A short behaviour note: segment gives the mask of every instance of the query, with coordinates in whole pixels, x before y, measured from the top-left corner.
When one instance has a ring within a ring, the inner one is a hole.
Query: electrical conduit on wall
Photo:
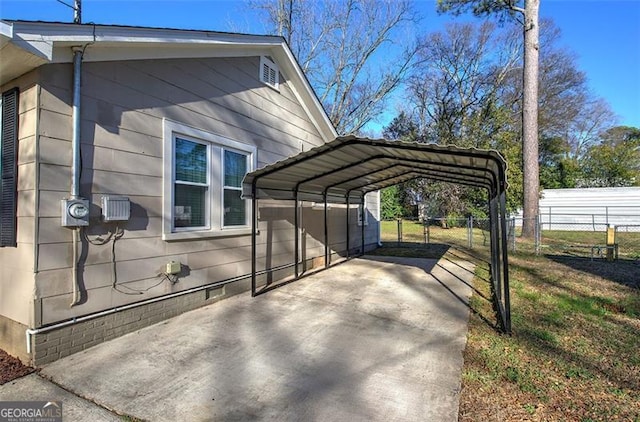
[[[71,198],[75,199],[79,198],[80,188],[80,148],[81,118],[80,114],[81,108],[81,83],[82,61],[84,49],[76,48],[73,51],[73,92],[72,115],[72,163]],[[80,299],[78,280],[78,254],[79,226],[72,229],[72,301],[69,307],[72,307],[79,303]]]

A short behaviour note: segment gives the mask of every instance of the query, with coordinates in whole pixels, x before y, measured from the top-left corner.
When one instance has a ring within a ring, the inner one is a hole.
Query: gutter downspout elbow
[[[37,330],[33,329],[27,329],[26,331],[25,329],[26,340],[26,344],[27,354],[30,355],[32,351],[31,342],[31,336],[35,334],[37,334]]]

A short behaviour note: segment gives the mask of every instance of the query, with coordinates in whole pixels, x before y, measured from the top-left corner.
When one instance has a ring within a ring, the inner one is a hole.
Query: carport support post
[[[350,233],[349,221],[350,203],[350,199],[347,193],[346,200],[346,255],[347,261],[350,257]]]
[[[361,219],[360,217],[361,223],[361,255],[365,255],[365,194],[363,193],[361,201]]]
[[[500,309],[499,296],[500,298],[499,288],[500,288],[498,280],[499,275],[496,271],[498,254],[496,248],[496,239],[495,234],[497,227],[496,216],[494,212],[494,203],[491,197],[493,193],[490,189],[488,192],[489,222],[489,227],[490,231],[489,235],[490,239],[490,249],[491,253],[490,264],[490,271],[493,294],[492,300],[494,300],[496,308]],[[502,315],[500,315],[501,319]]]
[[[257,239],[256,234],[257,228],[258,210],[256,194],[256,184],[254,178],[254,182],[252,185],[252,230],[251,234],[252,238],[251,249],[251,293],[252,297],[256,297],[256,245]]]
[[[299,214],[299,199],[298,192],[297,189],[295,193],[294,208],[294,251],[295,273],[295,278],[298,279],[299,277]]]
[[[502,239],[502,247],[503,273],[504,307],[505,330],[507,334],[511,334],[510,298],[509,286],[508,263],[507,238],[506,229],[506,193],[503,191],[500,195],[500,219]]]
[[[497,201],[498,199],[496,195],[495,197],[491,198],[489,203],[490,211],[491,230],[490,234],[491,242],[492,266],[496,267],[492,269],[492,275],[494,278],[494,290],[498,301],[501,301],[502,297],[500,278],[500,266],[499,259],[500,255],[499,234],[500,225],[498,219],[499,219]]]
[[[325,248],[324,252],[325,256],[325,268],[329,268],[330,263],[329,260],[329,255],[328,232],[328,212],[327,195],[327,191],[323,192],[324,208],[324,238]]]

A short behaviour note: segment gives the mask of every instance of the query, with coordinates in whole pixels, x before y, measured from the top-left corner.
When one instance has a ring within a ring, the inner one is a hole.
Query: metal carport
[[[325,267],[330,266],[327,215],[328,203],[355,204],[363,204],[366,193],[417,178],[425,178],[487,189],[490,223],[491,267],[492,294],[503,330],[507,333],[511,332],[505,201],[506,189],[506,162],[497,151],[430,144],[380,140],[348,136],[338,138],[333,141],[247,174],[243,182],[243,197],[252,199],[252,295],[256,296],[256,241],[258,214],[258,199],[294,200],[294,252],[293,263],[296,279],[300,277],[299,236],[298,208],[301,201],[314,201],[324,203],[324,231]],[[349,220],[347,211],[347,258],[349,258]],[[364,224],[362,224],[362,252],[364,253]]]

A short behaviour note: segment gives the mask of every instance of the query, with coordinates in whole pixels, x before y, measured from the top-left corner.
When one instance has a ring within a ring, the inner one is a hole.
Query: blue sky
[[[595,94],[606,99],[619,117],[619,124],[640,127],[640,0],[541,0],[541,17],[552,17],[562,32],[561,44],[576,52],[579,69],[586,73],[590,87]],[[242,0],[83,0],[83,22],[176,28],[181,28],[254,33],[264,33],[265,29]],[[58,21],[70,22],[73,16],[72,10],[56,0],[0,0],[0,18],[7,19]],[[423,23],[428,31],[439,30],[445,22],[453,20],[450,15],[437,16],[434,0],[417,0],[416,4],[424,17]],[[70,4],[74,0],[63,0]]]

